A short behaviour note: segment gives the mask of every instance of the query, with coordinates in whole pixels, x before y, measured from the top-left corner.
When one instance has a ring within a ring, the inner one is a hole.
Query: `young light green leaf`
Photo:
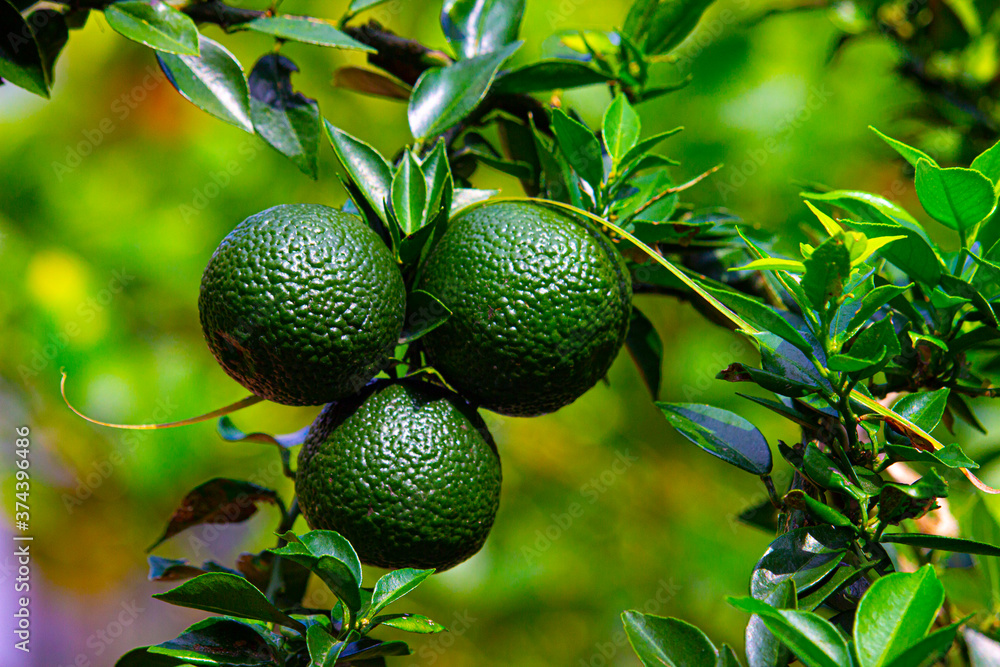
[[[290,75],[299,68],[287,57],[276,54],[266,54],[255,65],[249,76],[250,104],[251,117],[257,132],[266,142],[288,158],[304,173],[314,179],[318,178],[318,154],[323,128],[318,103],[293,90]]]
[[[933,566],[925,565],[914,573],[892,573],[878,579],[872,584],[859,603],[855,623],[854,638],[861,667],[884,667],[905,650],[919,641],[927,634],[944,600],[944,588],[934,572]]]
[[[247,30],[272,35],[281,39],[288,40],[341,49],[356,50],[374,53],[375,49],[355,40],[340,30],[331,22],[313,17],[280,15],[282,16],[265,16],[237,25],[238,30]]]
[[[752,598],[743,598],[739,599],[730,597],[728,602],[738,609],[759,615],[769,630],[788,646],[806,667],[844,667],[852,664],[850,651],[846,641],[837,628],[828,621],[814,612],[791,610],[780,610]]]
[[[513,68],[498,77],[492,87],[493,93],[514,94],[535,93],[558,89],[569,89],[607,83],[608,75],[595,69],[588,64],[573,60],[561,59],[548,59]]]
[[[517,39],[525,5],[525,0],[445,0],[441,16],[441,23],[444,34],[455,51],[461,58],[469,58],[498,51]]]
[[[254,130],[251,117],[248,84],[240,63],[229,51],[219,44],[199,33],[199,56],[185,55],[157,52],[157,58],[162,69],[173,86],[188,100],[203,110],[252,134]]]
[[[424,176],[418,163],[411,152],[407,151],[398,168],[392,182],[391,191],[394,213],[404,233],[408,235],[418,230],[426,221],[423,216],[426,202],[426,185]]]
[[[325,121],[328,137],[339,160],[344,167],[353,183],[358,187],[372,209],[378,213],[383,221],[387,221],[386,207],[391,198],[392,173],[389,164],[372,146],[342,131]]]
[[[604,114],[602,124],[602,134],[605,145],[615,164],[621,163],[623,157],[637,144],[640,132],[640,119],[624,95],[618,94],[607,108]]]
[[[375,585],[370,606],[366,612],[365,617],[371,619],[383,609],[397,600],[401,598],[414,589],[435,571],[431,569],[421,569],[405,568],[390,572],[379,579]]]
[[[942,169],[926,160],[921,160],[916,166],[916,189],[919,200],[929,215],[947,227],[957,230],[969,229],[985,219],[993,212],[997,204],[997,194],[991,181],[980,173],[969,169],[957,168]]]
[[[277,623],[305,633],[305,626],[277,608],[252,584],[243,577],[229,573],[211,572],[196,577],[169,591],[153,595],[153,597],[175,605],[217,613]]]
[[[832,218],[815,207],[812,203],[807,200],[805,202],[807,206],[813,213],[821,223],[826,231],[831,236],[835,236],[843,232],[843,228]]]
[[[645,614],[632,610],[622,612],[622,619],[629,641],[644,667],[715,667],[718,654],[710,640],[696,627],[676,618],[668,618]]]
[[[178,55],[190,55],[197,56],[199,52],[199,37],[197,28],[193,20],[185,14],[164,2],[158,1],[151,3],[140,0],[126,0],[109,4],[104,11],[105,19],[113,29],[127,38],[157,50]]]
[[[51,81],[47,75],[38,41],[30,26],[15,6],[7,0],[0,0],[0,26],[4,27],[5,37],[0,40],[0,78],[44,98],[49,98]]]
[[[597,139],[591,131],[583,124],[571,118],[560,109],[556,108],[552,113],[552,126],[560,151],[579,176],[590,185],[594,192],[598,191],[604,176],[602,151]]]
[[[318,623],[309,627],[306,633],[306,640],[308,652],[311,660],[310,667],[334,667],[346,645],[347,641],[337,641],[324,626]]]
[[[873,126],[868,127],[874,132],[886,143],[891,147],[910,164],[915,168],[922,158],[937,167],[936,161],[924,152],[886,135],[881,132]]]
[[[654,401],[658,399],[661,372],[663,348],[661,339],[650,321],[638,308],[633,307],[630,324],[625,344],[628,351],[632,357]]]
[[[372,620],[370,627],[374,628],[378,625],[382,625],[403,631],[421,634],[432,634],[442,632],[448,630],[444,626],[424,616],[415,614],[401,613],[403,614],[392,614],[375,616]]]
[[[768,257],[754,260],[743,266],[731,268],[728,271],[757,270],[775,270],[788,271],[794,273],[803,273],[805,270],[805,266],[802,262],[780,258]]]
[[[411,130],[416,138],[421,139],[438,134],[460,122],[474,110],[486,95],[500,68],[514,53],[521,46],[522,42],[514,42],[495,52],[469,58],[445,67],[436,67],[426,70],[417,81],[412,92],[408,109],[408,119]]]
[[[709,453],[733,465],[753,474],[762,475],[770,472],[772,465],[772,457],[767,441],[757,428],[747,420],[731,412],[707,405],[659,402],[656,403],[670,424],[686,438]]]

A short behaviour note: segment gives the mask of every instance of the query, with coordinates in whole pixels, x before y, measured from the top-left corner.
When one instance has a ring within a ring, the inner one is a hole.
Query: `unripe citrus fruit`
[[[333,401],[357,391],[383,367],[399,337],[405,312],[405,291],[400,270],[382,240],[357,217],[320,205],[285,205],[272,208],[245,219],[219,245],[203,274],[199,302],[202,328],[211,351],[226,372],[254,394],[281,404],[312,405]]]
[[[336,530],[350,541],[363,563],[386,568],[450,568],[475,554],[486,540],[498,508],[501,480],[501,463],[493,440],[476,410],[456,394],[426,382],[381,380],[373,383],[358,395],[326,407],[311,427],[298,459],[295,487],[302,512],[312,529]]]
[[[623,261],[613,244],[588,222],[536,204],[524,202],[499,202],[474,208],[453,219],[423,265],[419,287],[438,297],[452,312],[452,316],[422,339],[431,362],[457,391],[484,408],[513,416],[530,416],[554,411],[574,401],[605,375],[625,340],[631,311],[631,279]]]

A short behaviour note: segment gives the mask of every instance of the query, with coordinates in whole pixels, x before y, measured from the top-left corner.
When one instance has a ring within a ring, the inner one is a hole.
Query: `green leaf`
[[[277,667],[281,664],[275,649],[261,634],[259,630],[250,624],[229,618],[209,618],[191,626],[176,638],[148,648],[149,653],[174,657],[195,665],[215,665],[227,667]]]
[[[941,449],[932,451],[901,445],[887,443],[882,447],[892,461],[905,461],[938,464],[951,468],[969,468],[974,469],[979,467],[977,463],[966,455],[959,445],[954,443],[947,445]]]
[[[328,137],[339,160],[347,172],[351,180],[359,189],[370,206],[379,214],[383,221],[389,220],[386,213],[391,191],[392,174],[389,164],[372,146],[334,127],[329,121],[325,121]]]
[[[336,663],[347,644],[345,641],[338,641],[320,624],[314,624],[309,627],[306,634],[307,649],[311,660],[310,667],[333,667]]]
[[[408,632],[420,634],[432,634],[442,632],[448,630],[444,626],[424,616],[416,614],[402,613],[404,614],[392,614],[375,616],[372,620],[371,627],[381,625]]]
[[[552,128],[554,132],[561,152],[580,177],[589,184],[595,193],[599,190],[604,175],[602,151],[597,139],[591,131],[583,124],[571,118],[560,109],[556,108],[552,113]]]
[[[791,657],[789,651],[766,626],[763,620],[758,615],[752,614],[748,622],[745,633],[745,649],[749,667],[771,667],[787,665]],[[775,608],[788,609],[795,609],[797,601],[795,585],[792,580],[786,579],[769,591],[762,601]]]
[[[65,15],[54,9],[43,8],[32,11],[27,18],[27,23],[31,26],[41,59],[44,76],[49,88],[54,87],[54,73],[56,60],[68,41],[69,35],[69,27]],[[8,35],[8,39],[15,39]]]
[[[349,6],[348,10],[353,14],[376,6],[388,2],[388,0],[352,0]]]
[[[625,343],[626,348],[636,364],[642,378],[654,401],[658,399],[661,374],[663,347],[661,339],[650,321],[638,308],[633,307],[628,332]]]
[[[621,163],[622,159],[637,144],[640,132],[640,119],[624,95],[618,94],[604,112],[602,124],[602,134],[605,145],[615,164]]]
[[[814,393],[821,389],[832,390],[829,380],[821,375],[813,361],[800,350],[773,333],[763,332],[750,336],[756,344],[761,354],[761,365],[763,371],[807,393]]]
[[[181,55],[157,52],[157,58],[162,69],[173,86],[188,100],[205,111],[250,133],[254,132],[251,118],[248,85],[241,66],[235,57],[221,45],[199,33],[199,56]]]
[[[565,59],[547,59],[514,68],[498,76],[491,90],[498,94],[519,94],[543,92],[558,89],[568,89],[592,85],[605,84],[608,80],[608,75],[597,70],[582,62]]]
[[[625,35],[647,55],[658,55],[668,52],[678,45],[693,31],[705,10],[712,4],[713,0],[638,0],[631,8],[625,22]]]
[[[826,579],[810,593],[798,600],[799,608],[808,611],[813,611],[826,601],[829,597],[844,587],[849,585],[870,569],[874,567],[874,563],[861,570],[845,564],[841,562],[830,577]]]
[[[850,479],[830,457],[819,449],[815,442],[808,442],[805,447],[802,454],[802,472],[817,485],[823,488],[841,492],[859,501],[863,501],[867,496],[865,490],[854,484]]]
[[[494,53],[489,53],[460,61],[446,67],[436,67],[426,70],[417,81],[411,95],[408,111],[409,125],[415,137],[421,139],[438,134],[460,122],[474,110],[486,95],[500,68],[520,46],[522,42],[515,42]]]
[[[771,453],[765,438],[755,426],[745,419],[731,412],[707,405],[658,402],[656,403],[670,424],[686,438],[709,453],[739,468],[757,475],[763,475],[770,472],[772,465]]]
[[[758,614],[771,632],[787,645],[806,667],[844,667],[852,664],[851,654],[846,641],[837,628],[828,621],[814,612],[776,609],[765,603],[751,598],[731,598],[727,599],[733,606],[746,612]]]
[[[361,606],[360,587],[362,582],[361,564],[355,551],[346,538],[333,531],[325,530],[315,530],[298,537],[290,531],[281,537],[289,542],[284,546],[267,551],[297,563],[315,572],[341,601],[352,611],[358,611]]]
[[[451,217],[454,217],[455,214],[465,208],[487,200],[500,192],[496,190],[483,190],[471,188],[455,188],[453,195],[453,199],[451,209]]]
[[[361,662],[370,660],[377,665],[385,664],[372,660],[376,658],[409,655],[411,651],[406,643],[401,641],[385,641],[373,640],[367,636],[357,641],[347,644],[340,658],[344,660],[350,658],[347,664],[359,666],[373,663]]]
[[[972,539],[981,543],[1000,545],[1000,525],[981,497],[976,499],[967,525]],[[978,559],[980,567],[989,586],[991,602],[994,608],[1000,601],[1000,559],[993,557],[983,557]]]
[[[259,432],[247,433],[237,428],[229,416],[222,416],[217,423],[217,431],[222,439],[231,442],[257,442],[275,445],[284,448],[290,448],[302,444],[309,430],[309,426],[304,427],[298,431],[293,433],[280,435],[273,435]]]
[[[423,290],[412,290],[408,296],[406,313],[403,331],[400,338],[400,344],[407,344],[418,339],[444,323],[452,314],[451,310],[446,307],[437,297]]]
[[[235,26],[239,30],[247,30],[272,35],[281,39],[288,40],[341,49],[356,50],[375,53],[375,49],[355,40],[340,30],[331,22],[320,18],[282,15],[283,16],[264,16]]]
[[[882,256],[914,278],[933,287],[939,282],[944,267],[936,247],[919,224],[907,211],[891,201],[867,192],[839,190],[825,193],[800,193],[804,197],[816,201],[823,201],[846,210],[860,217],[861,221],[842,221],[872,238],[879,237],[904,235],[908,238],[885,246],[881,251]]]
[[[225,478],[214,478],[205,482],[186,494],[173,514],[164,532],[146,551],[151,551],[169,538],[193,526],[208,523],[218,524],[229,523],[240,523],[252,517],[257,511],[259,503],[276,504],[278,496],[275,491],[249,482]]]
[[[940,422],[946,408],[950,390],[946,387],[933,391],[929,391],[907,394],[895,402],[892,407],[893,412],[905,417],[926,432],[930,433]]]
[[[922,158],[937,167],[936,161],[924,152],[920,150],[888,136],[879,131],[873,126],[868,127],[898,153],[910,164],[911,164],[915,169]]]
[[[242,577],[233,574],[210,572],[194,578],[169,591],[152,595],[157,599],[179,606],[228,615],[277,623],[305,633],[305,626],[287,615],[276,607],[252,584]]]
[[[776,587],[789,580],[794,581],[796,590],[804,592],[822,580],[840,563],[852,542],[852,531],[830,526],[817,526],[794,529],[777,537],[770,545],[756,565],[751,576],[750,593],[757,600],[765,599]]]
[[[742,667],[740,662],[736,654],[733,649],[724,643],[719,650],[718,660],[717,661],[715,667]]]
[[[937,664],[951,648],[959,628],[963,623],[957,622],[933,632],[900,653],[888,663],[886,663],[886,667],[930,667]]]
[[[113,29],[127,38],[157,50],[173,54],[198,56],[199,52],[199,36],[197,28],[193,20],[185,14],[164,2],[156,1],[151,3],[140,0],[125,0],[111,4],[104,8],[105,19]]]
[[[444,34],[455,51],[460,57],[469,58],[498,51],[517,39],[525,5],[525,0],[445,0],[441,16],[441,22]]]
[[[318,178],[318,154],[323,128],[318,103],[293,90],[291,82],[291,74],[300,70],[290,59],[277,54],[267,54],[257,62],[249,76],[250,104],[251,117],[257,132],[266,142],[291,160],[304,173],[314,179]]]
[[[881,360],[861,371],[854,371],[852,377],[856,380],[864,379],[873,375],[883,368],[895,357],[901,353],[901,347],[893,325],[891,315],[883,318],[862,331],[855,340],[849,351],[850,356],[859,359],[879,359]]]
[[[997,197],[993,183],[983,175],[970,169],[956,168],[943,169],[922,159],[916,166],[916,191],[921,203],[929,215],[947,227],[957,230],[969,229],[988,217],[996,207]]]
[[[821,523],[843,527],[850,527],[853,523],[839,511],[820,501],[813,498],[800,489],[795,489],[788,492],[784,498],[785,506],[804,511]]]
[[[806,353],[812,353],[813,347],[805,338],[780,312],[768,305],[754,298],[738,292],[718,288],[702,283],[703,287],[725,305],[750,323],[763,330],[771,332]]]
[[[114,667],[174,667],[189,664],[180,659],[160,654],[149,653],[150,647],[139,647],[128,652],[116,661]]]
[[[800,273],[805,271],[805,267],[803,263],[796,260],[791,260],[782,258],[768,257],[754,260],[743,266],[728,269],[731,271],[754,270],[762,271],[765,270],[779,270]]]
[[[1000,191],[1000,142],[998,142],[975,158],[971,165],[971,169],[977,171],[991,180],[994,184],[995,191]]]
[[[912,283],[902,287],[892,285],[884,285],[874,288],[863,297],[859,308],[851,318],[841,336],[842,340],[849,340],[867,323],[878,310],[911,287]]]
[[[632,610],[622,612],[621,617],[630,643],[644,667],[716,667],[717,652],[714,646],[701,630],[679,619],[649,615]]]
[[[875,357],[867,358],[859,358],[844,354],[835,354],[830,356],[827,361],[827,367],[833,371],[853,373],[861,371],[882,361],[885,355],[885,351],[884,350],[877,352]]]
[[[844,285],[851,272],[850,254],[841,237],[832,237],[820,244],[805,262],[805,273],[801,282],[802,289],[818,312],[825,312],[828,302],[836,301],[843,293]]]
[[[386,607],[401,598],[414,589],[435,571],[431,569],[421,569],[405,568],[390,572],[378,580],[373,591],[371,603],[364,616],[371,619]]]
[[[925,565],[914,573],[897,572],[879,578],[872,584],[859,603],[855,621],[854,638],[861,667],[883,667],[905,650],[921,640],[928,632],[944,600],[944,587],[937,578],[932,565]]]
[[[46,75],[40,48],[34,32],[15,6],[6,0],[0,0],[0,26],[4,27],[5,37],[0,40],[0,77],[21,88],[47,99],[50,95],[51,81]]]
[[[628,167],[632,163],[648,154],[653,148],[664,140],[682,131],[684,127],[678,127],[671,130],[665,131],[639,141],[622,157],[621,162],[622,168]]]
[[[391,187],[393,210],[403,232],[408,235],[418,230],[425,222],[423,215],[426,202],[426,183],[420,166],[411,152],[407,151],[394,176]]]
[[[892,543],[905,544],[921,548],[977,555],[992,556],[1000,556],[1000,546],[966,539],[916,533],[886,533],[879,539],[883,543]]]

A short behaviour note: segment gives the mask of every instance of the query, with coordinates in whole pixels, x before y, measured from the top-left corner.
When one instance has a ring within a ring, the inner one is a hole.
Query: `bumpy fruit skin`
[[[210,349],[227,373],[252,392],[274,402],[292,405],[315,405],[333,401],[359,390],[383,367],[401,333],[405,311],[405,290],[399,269],[384,242],[357,217],[320,205],[285,205],[272,208],[245,219],[219,245],[203,274],[199,302],[202,329]]]
[[[473,556],[483,546],[498,510],[501,481],[501,463],[493,440],[476,410],[456,394],[425,382],[379,380],[351,399],[327,406],[312,425],[299,456],[295,487],[302,512],[312,529],[336,530],[350,541],[363,563],[385,568],[424,568],[447,569]]]
[[[454,314],[423,338],[431,362],[457,391],[484,408],[511,416],[531,416],[554,411],[577,399],[606,374],[625,340],[631,313],[631,280],[620,254],[598,230],[588,223],[533,203],[499,202],[472,209],[453,220],[423,265],[420,287],[439,298]]]

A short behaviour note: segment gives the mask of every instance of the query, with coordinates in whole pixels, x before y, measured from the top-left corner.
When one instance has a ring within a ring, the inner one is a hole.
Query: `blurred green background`
[[[332,151],[323,151],[320,181],[311,181],[264,143],[195,109],[166,83],[151,52],[116,35],[96,13],[61,56],[53,99],[47,103],[11,86],[0,86],[0,302],[0,432],[4,441],[2,532],[12,531],[14,426],[31,426],[34,642],[28,663],[3,641],[0,664],[107,666],[130,648],[171,638],[202,615],[149,599],[168,585],[146,582],[145,553],[186,491],[214,476],[243,478],[292,494],[271,447],[222,442],[211,423],[164,431],[129,433],[90,425],[71,414],[58,397],[59,369],[67,369],[69,397],[86,413],[115,422],[167,421],[192,416],[235,400],[246,393],[217,367],[202,339],[196,305],[201,271],[218,242],[244,217],[279,203],[343,204]],[[724,603],[724,596],[741,593],[770,536],[735,522],[735,513],[765,498],[761,483],[690,446],[667,427],[625,354],[602,385],[559,413],[526,421],[486,415],[500,445],[505,477],[501,507],[492,535],[480,555],[420,588],[404,605],[451,626],[452,633],[413,640],[415,654],[393,665],[638,665],[621,640],[619,613],[627,608],[686,618],[717,639],[741,647],[745,616]],[[749,222],[793,237],[807,216],[794,179],[885,193],[922,215],[909,179],[866,125],[896,132],[918,93],[892,72],[896,56],[884,40],[864,40],[826,63],[835,31],[823,13],[798,13],[747,26],[760,7],[749,0],[719,0],[683,48],[679,68],[695,76],[689,88],[640,106],[646,135],[683,124],[687,129],[662,149],[681,162],[678,179],[725,162],[720,173],[687,194],[698,205],[727,205]],[[640,297],[666,344],[663,400],[708,402],[743,411],[772,441],[795,439],[795,430],[740,398],[714,374],[733,361],[753,361],[752,348],[675,301]],[[282,50],[304,70],[293,80],[335,124],[391,155],[409,140],[404,105],[332,88],[332,70],[362,56],[289,43]],[[623,21],[625,0],[529,0],[519,61],[537,56],[553,29],[609,28]],[[190,530],[158,548],[158,555],[231,563],[239,553],[271,547],[277,514],[267,506],[245,525]],[[392,2],[377,16],[394,30],[443,49],[435,3]],[[263,404],[233,416],[241,428],[286,433],[307,424],[319,410]],[[224,35],[210,26],[204,32],[229,47],[248,69],[273,43],[259,34]],[[608,100],[607,90],[593,87],[564,95],[594,125]],[[9,619],[15,563],[8,547],[0,549],[0,615]],[[283,12],[337,16],[346,4],[287,0]],[[513,180],[483,168],[474,178],[476,185],[517,193]],[[989,443],[960,432],[971,453]],[[989,426],[998,420],[984,405],[981,414]],[[986,482],[1000,482],[994,469],[985,470]]]

